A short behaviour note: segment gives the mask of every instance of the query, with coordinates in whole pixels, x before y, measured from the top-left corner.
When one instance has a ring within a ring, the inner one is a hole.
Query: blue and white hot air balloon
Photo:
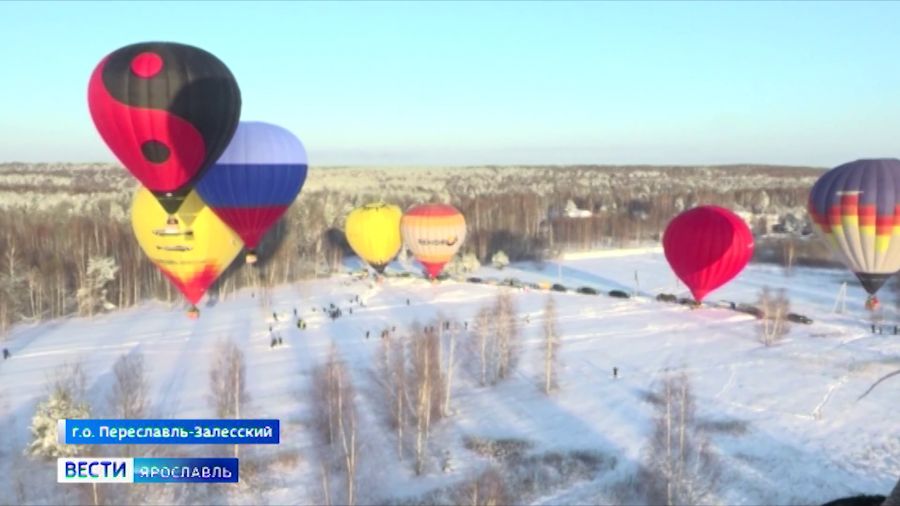
[[[282,127],[262,122],[245,122],[241,121],[230,143],[222,155],[196,185],[196,190],[211,209],[240,236],[248,250],[246,261],[251,264],[256,262],[256,249],[264,235],[278,220],[297,197],[305,181],[308,168],[307,156],[304,146],[298,138]]]

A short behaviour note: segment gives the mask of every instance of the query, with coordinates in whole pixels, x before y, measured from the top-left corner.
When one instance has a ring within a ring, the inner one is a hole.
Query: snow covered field
[[[516,375],[492,388],[481,388],[459,363],[453,385],[452,415],[434,425],[431,444],[433,461],[423,476],[415,476],[409,459],[398,463],[392,434],[376,412],[380,400],[372,376],[382,328],[396,326],[399,333],[415,320],[425,325],[439,314],[472,324],[475,313],[506,287],[448,281],[434,285],[420,279],[391,278],[377,285],[345,275],[276,288],[268,311],[248,289],[238,297],[201,307],[200,320],[187,320],[181,308],[157,302],[89,319],[75,318],[16,328],[5,345],[13,354],[0,368],[0,476],[11,476],[15,453],[24,448],[34,407],[45,395],[46,378],[58,365],[79,361],[84,365],[96,416],[102,415],[112,363],[120,356],[140,349],[148,365],[154,417],[201,418],[214,416],[207,398],[210,357],[218,339],[231,337],[247,358],[248,418],[281,418],[283,443],[278,447],[249,447],[242,456],[267,458],[273,474],[258,490],[237,489],[230,502],[307,504],[320,502],[321,481],[309,420],[309,381],[312,368],[323,361],[333,342],[350,368],[360,410],[360,501],[364,503],[410,500],[468,478],[489,462],[464,447],[464,437],[517,438],[530,441],[532,453],[590,450],[608,458],[607,465],[590,478],[540,492],[528,501],[545,504],[610,503],[612,487],[635,471],[652,426],[653,407],[645,398],[667,368],[686,371],[693,385],[699,418],[708,422],[734,422],[747,430],[712,432],[712,440],[725,468],[718,499],[725,504],[781,504],[818,503],[854,493],[888,493],[900,474],[900,419],[884,410],[900,400],[900,379],[886,382],[863,400],[856,400],[878,377],[900,367],[900,336],[871,334],[865,326],[864,294],[847,272],[797,268],[789,277],[777,266],[751,265],[729,286],[712,293],[709,299],[753,303],[761,287],[786,288],[793,310],[815,319],[813,325],[793,325],[788,338],[770,349],[758,342],[754,317],[711,306],[696,310],[652,300],[660,292],[684,294],[659,251],[647,250],[624,256],[580,256],[538,267],[523,263],[500,271],[485,267],[475,277],[560,282],[569,287],[638,290],[640,296],[627,300],[571,293],[555,293],[561,337],[559,391],[548,398],[538,388],[541,375],[542,311],[549,293],[535,290],[512,291],[521,321],[523,351]],[[45,474],[32,476],[30,502],[42,502],[39,488],[54,482],[55,464],[45,464]],[[846,314],[832,314],[836,293],[843,281],[849,281]],[[320,311],[331,302],[345,309],[344,316],[333,322]],[[270,349],[269,324],[284,337],[285,346]],[[449,448],[453,469],[442,473],[438,458]],[[309,325],[304,331],[294,326],[294,307]],[[350,300],[357,295],[366,303],[349,314]],[[886,321],[897,321],[892,309],[887,310]],[[618,367],[621,378],[612,380],[612,367]],[[0,503],[15,501],[0,491]],[[894,306],[886,292],[884,306]],[[297,460],[280,458],[296,452]]]

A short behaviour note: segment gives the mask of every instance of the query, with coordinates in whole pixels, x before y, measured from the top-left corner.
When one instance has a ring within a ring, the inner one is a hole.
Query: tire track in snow
[[[829,400],[836,389],[845,384],[849,380],[849,375],[842,375],[838,381],[830,385],[822,400],[815,408],[810,415],[815,419],[819,421],[822,417],[822,410]]]

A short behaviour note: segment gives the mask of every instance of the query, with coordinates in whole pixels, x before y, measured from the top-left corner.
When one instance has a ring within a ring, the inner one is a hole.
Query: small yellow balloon
[[[345,233],[348,243],[357,255],[372,266],[377,272],[381,273],[389,262],[396,256],[400,249],[402,242],[400,231],[400,221],[403,213],[399,207],[381,202],[367,204],[351,211],[346,218]]]
[[[142,186],[135,195],[132,208],[132,226],[139,245],[147,256],[178,289],[192,305],[196,305],[208,289],[237,256],[243,247],[241,240],[202,200],[194,190],[188,194],[177,213],[170,217],[150,191]]]

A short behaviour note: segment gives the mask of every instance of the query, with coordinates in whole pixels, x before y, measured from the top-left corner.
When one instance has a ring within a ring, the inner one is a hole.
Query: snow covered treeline
[[[673,215],[698,204],[718,204],[760,216],[791,214],[793,220],[806,220],[804,208],[809,188],[820,173],[820,169],[754,166],[688,167],[533,166],[529,167],[312,168],[305,188],[286,216],[267,236],[262,246],[259,270],[244,269],[238,260],[210,291],[212,297],[226,296],[240,287],[270,285],[326,274],[341,263],[343,256],[352,254],[343,235],[344,217],[355,206],[384,198],[404,208],[423,201],[453,202],[468,219],[468,238],[461,254],[463,271],[496,258],[503,261],[541,260],[560,251],[656,240]],[[0,328],[0,335],[16,321],[52,318],[77,312],[88,315],[115,307],[127,307],[146,299],[178,300],[178,294],[138,248],[129,224],[129,207],[136,184],[125,170],[110,164],[36,164],[8,163],[0,165]],[[559,212],[569,202],[591,216],[570,218]],[[798,246],[796,257],[800,263],[806,251]],[[778,256],[766,249],[766,258]]]

